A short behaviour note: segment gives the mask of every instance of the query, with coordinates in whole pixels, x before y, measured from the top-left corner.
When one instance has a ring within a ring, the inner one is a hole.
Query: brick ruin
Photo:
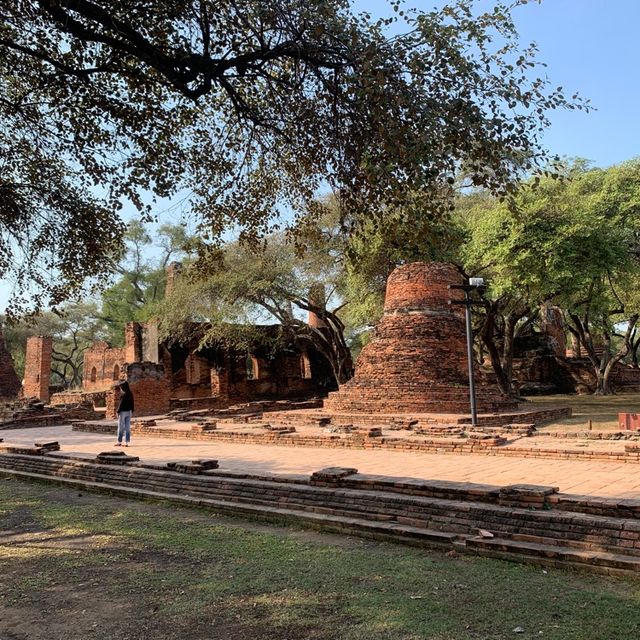
[[[175,406],[190,408],[221,408],[250,401],[302,400],[330,392],[324,407],[331,412],[410,413],[468,413],[468,377],[463,310],[460,305],[449,305],[449,300],[462,297],[462,292],[447,287],[462,280],[454,265],[439,263],[415,263],[399,267],[389,276],[383,317],[358,360],[355,377],[336,392],[330,367],[322,355],[310,348],[301,350],[293,341],[275,350],[259,345],[273,343],[278,325],[258,327],[265,337],[245,352],[215,346],[200,349],[197,338],[185,345],[160,340],[156,321],[128,323],[125,328],[125,345],[120,348],[98,341],[85,353],[82,388],[82,403],[93,397],[95,406],[107,406],[107,415],[112,417],[116,400],[114,386],[119,380],[129,380],[137,400],[137,415],[160,414]],[[516,338],[513,370],[523,394],[592,392],[595,379],[589,362],[566,348],[561,310],[547,305],[541,315],[541,332]],[[49,403],[52,338],[37,336],[28,339],[23,394]],[[501,396],[490,375],[477,375],[478,410],[484,414],[513,410],[514,404]],[[0,396],[14,397],[20,393],[20,385],[0,332]],[[612,384],[616,389],[639,390],[640,370],[619,364],[612,374]],[[175,288],[181,266],[176,263],[168,266],[167,289]],[[68,392],[52,396],[51,404],[68,404],[72,399]],[[322,319],[309,312],[309,325],[322,330]],[[325,292],[320,288],[310,298],[322,300]]]
[[[83,364],[83,376],[82,387],[84,392],[101,391],[105,391],[114,385],[113,384],[121,379],[122,371],[126,362],[125,348],[112,348],[108,343],[100,341],[93,344],[91,348],[85,352]]]
[[[13,359],[7,348],[2,330],[2,326],[0,324],[0,400],[8,400],[16,398],[20,394],[21,388],[21,384],[15,371]]]
[[[129,322],[125,328],[125,347],[114,348],[103,342],[96,343],[85,353],[83,375],[83,392],[88,393],[103,392],[106,396],[107,417],[114,417],[119,394],[113,387],[120,380],[127,380],[134,394],[138,416],[166,413],[173,405],[194,408],[221,408],[237,403],[264,400],[292,399],[299,400],[321,395],[334,388],[329,365],[321,354],[311,349],[301,350],[292,343],[285,344],[276,350],[262,346],[260,339],[248,352],[215,346],[200,349],[196,337],[188,344],[169,343],[159,339],[157,322],[151,321],[145,323]],[[265,335],[265,342],[272,342],[280,330],[280,326],[263,326],[256,329]]]
[[[51,372],[51,364],[53,344],[53,339],[48,336],[32,336],[27,339],[25,362],[25,368],[23,384],[23,393],[24,397],[32,397],[37,398],[43,402],[48,403],[50,398],[49,383]]]
[[[402,413],[469,413],[468,385],[468,370],[464,311],[461,305],[450,305],[449,300],[462,298],[462,291],[449,289],[448,285],[461,283],[461,276],[454,265],[434,262],[430,263],[418,262],[400,266],[388,277],[383,317],[376,327],[373,338],[363,349],[358,359],[354,378],[328,397],[324,404],[324,409],[335,412]],[[477,378],[477,402],[479,412],[490,413],[514,409],[516,405],[500,394],[497,388],[482,379]]]
[[[579,345],[573,336],[569,347],[566,341],[566,331],[561,309],[547,304],[540,309],[540,331],[516,337],[514,343],[513,375],[517,380],[521,395],[592,393],[597,385],[592,363],[581,351]],[[622,362],[616,364],[611,375],[611,387],[619,392],[640,390],[640,370]],[[601,355],[603,347],[596,347],[596,354]]]
[[[135,416],[142,416],[167,413],[170,409],[171,387],[167,380],[163,366],[147,362],[136,362],[138,363],[125,364],[123,368],[123,379],[127,380],[134,395],[135,401]],[[115,417],[119,398],[119,392],[111,390],[106,393],[106,399],[107,417]]]

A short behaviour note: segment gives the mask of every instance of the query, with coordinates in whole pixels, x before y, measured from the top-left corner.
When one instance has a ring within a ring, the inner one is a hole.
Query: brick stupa
[[[465,413],[469,413],[468,370],[464,313],[464,305],[451,305],[448,300],[464,298],[461,290],[449,290],[448,285],[461,283],[462,279],[456,268],[450,264],[417,262],[397,267],[388,278],[383,317],[375,329],[373,338],[363,349],[357,361],[355,376],[324,402],[324,409],[335,413]],[[517,405],[501,394],[497,388],[482,381],[475,375],[478,412],[483,413],[494,413],[514,410]]]

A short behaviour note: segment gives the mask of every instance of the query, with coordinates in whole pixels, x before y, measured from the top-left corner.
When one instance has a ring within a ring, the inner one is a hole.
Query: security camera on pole
[[[472,305],[484,305],[484,300],[473,300],[470,294],[474,291],[478,291],[481,297],[486,289],[484,279],[479,277],[473,277],[468,279],[468,283],[459,285],[449,285],[449,289],[456,289],[464,291],[464,300],[450,300],[449,304],[461,304],[465,305],[466,336],[469,378],[469,389],[472,425],[475,429],[478,425],[473,360],[473,335],[471,317],[471,309]]]

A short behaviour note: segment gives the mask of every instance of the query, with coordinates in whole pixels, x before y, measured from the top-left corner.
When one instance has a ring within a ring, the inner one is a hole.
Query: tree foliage
[[[257,240],[282,211],[306,212],[326,185],[338,192],[344,210],[356,221],[382,215],[402,203],[406,193],[424,193],[426,215],[439,218],[451,207],[451,183],[461,170],[471,183],[501,195],[512,190],[515,178],[546,161],[538,141],[550,109],[583,105],[575,96],[570,100],[536,73],[535,47],[520,47],[508,6],[499,3],[493,11],[475,14],[473,0],[458,0],[438,11],[404,11],[401,3],[393,2],[396,17],[374,21],[368,15],[353,16],[347,0],[89,0],[5,0],[0,11],[0,150],[5,161],[0,164],[0,277],[14,276],[18,289],[10,310],[24,309],[26,281],[32,281],[41,296],[32,298],[35,307],[60,301],[88,277],[104,272],[125,231],[115,216],[124,199],[149,213],[154,196],[169,197],[186,188],[191,209],[201,217],[203,238],[217,238],[229,225],[238,228],[243,238]],[[90,196],[97,187],[104,193],[102,205]]]
[[[15,323],[5,327],[5,335],[7,346],[12,355],[17,373],[21,378],[24,374],[27,337],[41,335],[53,337],[53,346],[50,384],[71,388],[81,386],[84,353],[94,342],[105,338],[102,324],[98,317],[97,303],[92,302],[70,303],[63,306],[57,313],[45,312],[30,323]]]
[[[340,310],[345,303],[339,294],[344,244],[343,236],[332,236],[333,226],[306,228],[305,254],[299,254],[293,243],[287,241],[282,233],[272,234],[267,238],[261,251],[257,253],[238,243],[230,243],[220,252],[216,263],[208,262],[208,271],[204,273],[201,265],[196,265],[183,279],[166,301],[161,328],[165,337],[186,343],[197,335],[203,345],[220,344],[237,349],[249,349],[257,342],[273,339],[274,335],[260,330],[260,324],[279,324],[281,329],[276,343],[261,346],[281,347],[289,341],[302,348],[312,346],[324,356],[331,367],[336,383],[344,383],[351,377],[353,365],[350,351],[345,337],[345,326],[340,316]],[[312,326],[306,320],[311,312],[321,321],[322,327]]]
[[[99,318],[104,325],[108,341],[113,345],[122,345],[124,340],[124,327],[127,322],[147,320],[157,314],[159,306],[165,295],[167,267],[173,260],[181,260],[191,252],[193,239],[183,225],[167,224],[159,226],[153,235],[146,226],[138,221],[131,221],[128,225],[124,237],[125,248],[118,261],[112,268],[119,276],[114,283],[101,294]]]
[[[640,310],[637,286],[640,270],[638,259],[638,223],[640,183],[640,162],[634,161],[606,169],[590,169],[583,161],[568,165],[560,180],[548,178],[536,179],[537,189],[528,183],[511,202],[497,202],[489,197],[479,199],[465,212],[468,240],[462,248],[462,260],[470,273],[487,276],[491,285],[485,323],[481,331],[503,390],[510,392],[512,346],[517,323],[531,318],[542,303],[550,301],[565,310],[568,330],[579,340],[593,366],[599,393],[609,393],[609,377],[614,364],[627,356],[632,346],[630,340]],[[613,347],[613,338],[623,326],[619,350]],[[497,353],[496,338],[503,344],[503,353]]]

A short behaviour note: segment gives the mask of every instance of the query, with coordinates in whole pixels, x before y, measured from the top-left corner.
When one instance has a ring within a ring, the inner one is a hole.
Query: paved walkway
[[[221,469],[251,473],[290,474],[307,474],[328,466],[356,467],[361,473],[503,485],[523,483],[558,486],[561,492],[579,494],[640,499],[640,464],[598,461],[563,460],[451,454],[431,454],[406,452],[273,446],[226,443],[215,443],[148,437],[137,437],[127,452],[147,462],[161,462],[213,458],[219,460]],[[113,450],[114,436],[72,431],[70,426],[51,427],[0,431],[5,444],[33,445],[36,441],[59,440],[62,452],[70,454],[96,454],[102,451]]]

